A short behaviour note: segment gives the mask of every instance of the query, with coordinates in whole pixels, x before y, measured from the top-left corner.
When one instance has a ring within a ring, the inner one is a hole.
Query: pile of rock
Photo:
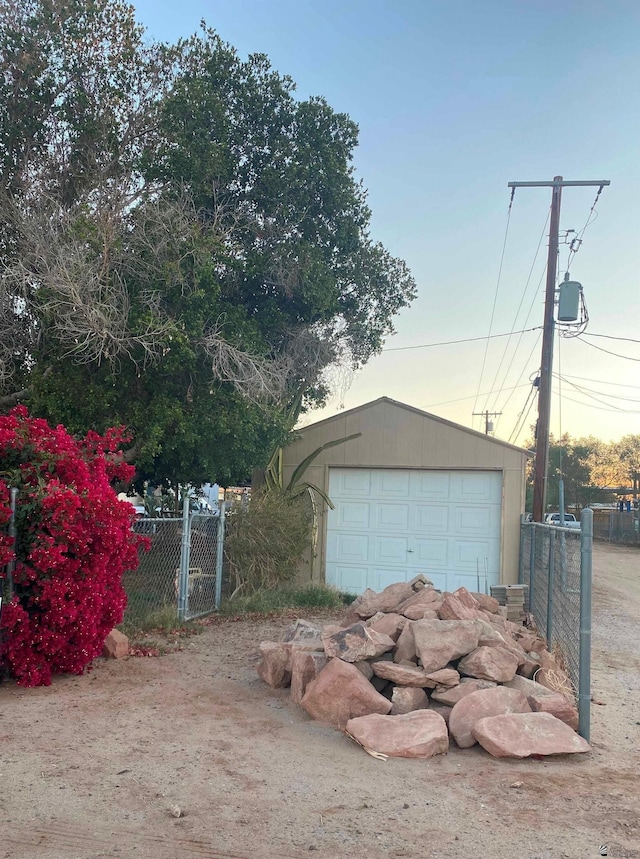
[[[316,719],[348,733],[370,753],[379,756],[427,757],[448,752],[450,735],[460,748],[479,744],[495,757],[521,757],[590,751],[589,746],[576,732],[579,720],[567,680],[542,640],[531,631],[504,618],[497,599],[461,588],[453,593],[440,593],[421,575],[410,582],[393,584],[378,593],[368,590],[354,601],[341,623],[320,628],[300,619],[288,629],[282,642],[261,642],[258,675],[273,688],[291,687],[291,698]]]

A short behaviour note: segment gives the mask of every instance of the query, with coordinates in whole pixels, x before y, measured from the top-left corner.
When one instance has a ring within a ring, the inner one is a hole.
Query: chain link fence
[[[631,511],[603,510],[594,510],[594,539],[627,545],[640,546],[640,511],[635,509]]]
[[[547,640],[549,650],[557,655],[566,670],[578,703],[580,722],[580,733],[588,739],[589,729],[590,695],[591,579],[592,523],[593,511],[583,510],[581,521],[581,531],[524,521],[521,526],[520,583],[527,586],[529,609],[538,630]]]
[[[139,549],[139,565],[136,570],[127,572],[123,578],[123,585],[127,594],[127,605],[124,622],[127,627],[146,628],[176,620],[189,620],[211,613],[219,608],[221,599],[223,549],[224,539],[224,504],[219,515],[192,513],[186,508],[180,518],[138,519],[134,525],[135,531],[149,539],[149,550]]]

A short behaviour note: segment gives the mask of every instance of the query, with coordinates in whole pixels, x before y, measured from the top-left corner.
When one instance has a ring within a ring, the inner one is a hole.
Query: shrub
[[[234,508],[227,522],[227,533],[225,539],[225,556],[228,562],[233,591],[232,597],[240,593],[246,594],[263,589],[272,589],[294,578],[305,551],[310,547],[312,520],[311,506],[306,496],[293,496],[285,491],[274,489],[255,493],[247,507],[239,506]]]
[[[81,673],[100,652],[108,632],[122,620],[126,598],[121,582],[124,571],[138,566],[138,546],[145,540],[132,532],[133,507],[117,498],[110,481],[131,479],[133,468],[124,464],[117,451],[124,438],[121,430],[111,429],[103,437],[91,432],[82,440],[73,439],[61,425],[53,429],[45,420],[30,418],[25,407],[19,407],[0,419],[0,524],[5,526],[10,519],[9,487],[18,487],[15,548],[7,536],[0,537],[0,561],[15,560],[14,597],[2,607],[0,657],[3,667],[23,686],[49,685],[53,673]]]

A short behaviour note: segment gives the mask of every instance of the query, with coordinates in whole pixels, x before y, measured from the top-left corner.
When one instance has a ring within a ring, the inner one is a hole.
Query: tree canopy
[[[133,434],[129,455],[142,475],[175,482],[234,481],[248,475],[288,433],[288,405],[302,394],[306,406],[324,401],[328,369],[338,364],[359,368],[382,347],[396,313],[415,297],[415,284],[405,264],[372,239],[366,193],[353,168],[358,128],[346,114],[335,112],[322,97],[296,100],[293,80],[274,71],[263,54],[242,59],[209,28],[172,45],[147,42],[130,5],[118,0],[25,0],[0,10],[0,212],[0,394],[5,408],[25,400],[32,411],[79,433],[124,423]]]

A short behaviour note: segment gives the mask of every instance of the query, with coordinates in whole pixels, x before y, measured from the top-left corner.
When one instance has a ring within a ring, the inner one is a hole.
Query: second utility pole
[[[552,193],[545,301],[543,337],[538,402],[538,414],[534,471],[533,522],[543,522],[546,500],[552,381],[552,368],[554,337],[554,314],[556,279],[559,236],[559,223],[562,188],[566,186],[603,186],[611,184],[608,180],[564,181],[562,176],[555,176],[552,182],[511,182],[507,185],[514,189],[518,187],[552,187]]]

